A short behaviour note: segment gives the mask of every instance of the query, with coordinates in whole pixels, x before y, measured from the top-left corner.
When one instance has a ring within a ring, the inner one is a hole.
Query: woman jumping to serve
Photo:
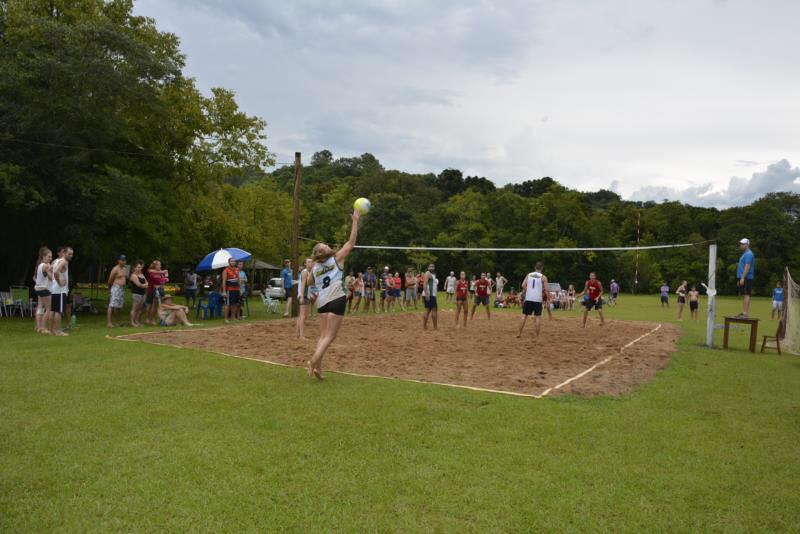
[[[312,253],[312,257],[315,262],[312,269],[315,285],[319,290],[316,303],[320,321],[320,337],[315,351],[308,363],[309,376],[314,375],[317,379],[322,379],[321,367],[322,359],[328,347],[336,337],[346,309],[346,295],[343,288],[343,263],[352,250],[356,243],[360,214],[357,210],[352,213],[352,226],[349,239],[337,252],[325,243],[319,243],[314,246]]]

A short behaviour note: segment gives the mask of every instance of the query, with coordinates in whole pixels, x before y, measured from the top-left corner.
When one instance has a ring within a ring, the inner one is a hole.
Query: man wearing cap
[[[124,307],[125,293],[125,285],[128,278],[128,272],[126,264],[126,255],[119,255],[117,261],[117,265],[113,267],[110,273],[108,281],[108,285],[110,292],[109,302],[107,310],[107,327],[113,327],[112,318],[115,310],[120,310]]]
[[[750,249],[750,242],[748,238],[742,238],[739,243],[740,247],[743,252],[739,261],[737,271],[738,285],[740,292],[743,296],[742,307],[742,312],[739,317],[747,318],[749,312],[750,298],[754,276],[754,263],[755,259],[753,253]]]

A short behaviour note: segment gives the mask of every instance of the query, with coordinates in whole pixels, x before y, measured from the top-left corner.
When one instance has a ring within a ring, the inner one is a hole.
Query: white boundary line
[[[659,330],[663,325],[659,323],[656,327],[620,348],[619,352],[610,356],[571,378],[553,387],[548,388],[538,395],[455,384],[425,381],[415,379],[391,377],[376,375],[364,374],[342,371],[327,371],[328,373],[345,375],[362,378],[378,378],[388,380],[395,380],[420,384],[441,386],[520,397],[539,399],[543,398],[553,391],[559,389],[591,372],[598,367],[607,363],[623,351],[642,339]],[[145,343],[173,348],[203,351],[235,358],[258,362],[264,364],[296,369],[303,369],[301,367],[273,361],[245,356],[232,354],[219,351],[150,341],[142,341],[128,338],[149,334],[158,334],[160,331],[149,331],[115,336],[106,335],[106,339],[121,341]],[[220,326],[200,329],[187,329],[184,331],[196,331],[213,330],[225,327]]]
[[[620,348],[619,352],[608,357],[580,373],[553,387],[545,389],[537,398],[541,398],[546,396],[554,390],[557,390],[582,377],[593,371],[598,367],[607,363],[620,354],[626,349],[642,339],[659,330],[662,326],[662,324],[658,324],[657,326],[648,332],[642,335]]]

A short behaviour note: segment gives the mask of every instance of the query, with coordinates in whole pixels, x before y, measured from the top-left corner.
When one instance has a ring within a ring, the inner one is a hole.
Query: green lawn
[[[557,397],[538,400],[419,384],[332,374],[322,384],[307,378],[304,370],[278,367],[198,351],[108,340],[100,317],[82,318],[68,339],[34,335],[30,321],[0,318],[0,530],[7,532],[54,530],[290,530],[584,531],[588,530],[751,531],[800,530],[800,357],[745,353],[744,330],[737,330],[731,340],[737,351],[703,349],[705,323],[683,322],[683,334],[672,362],[651,384],[624,398]],[[673,321],[675,310],[660,310],[657,297],[625,297],[607,314],[617,319]],[[721,312],[737,313],[738,300],[720,299]],[[755,300],[753,314],[768,318],[768,301]],[[762,321],[762,332],[774,333],[775,322]],[[253,318],[265,318],[260,305],[253,304]],[[135,330],[117,327],[115,335]]]

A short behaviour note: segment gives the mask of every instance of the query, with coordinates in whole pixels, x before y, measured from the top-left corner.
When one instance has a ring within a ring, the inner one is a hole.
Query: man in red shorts
[[[479,305],[485,305],[487,313],[487,318],[490,319],[489,295],[490,291],[490,284],[485,272],[481,274],[481,278],[475,283],[476,295],[470,317],[472,319],[476,310]]]
[[[578,296],[582,298],[582,303],[584,307],[583,320],[582,326],[585,328],[589,311],[593,308],[598,311],[602,326],[604,323],[604,317],[602,311],[602,300],[603,290],[602,283],[596,279],[596,274],[590,271],[589,278],[585,284],[584,291]]]

